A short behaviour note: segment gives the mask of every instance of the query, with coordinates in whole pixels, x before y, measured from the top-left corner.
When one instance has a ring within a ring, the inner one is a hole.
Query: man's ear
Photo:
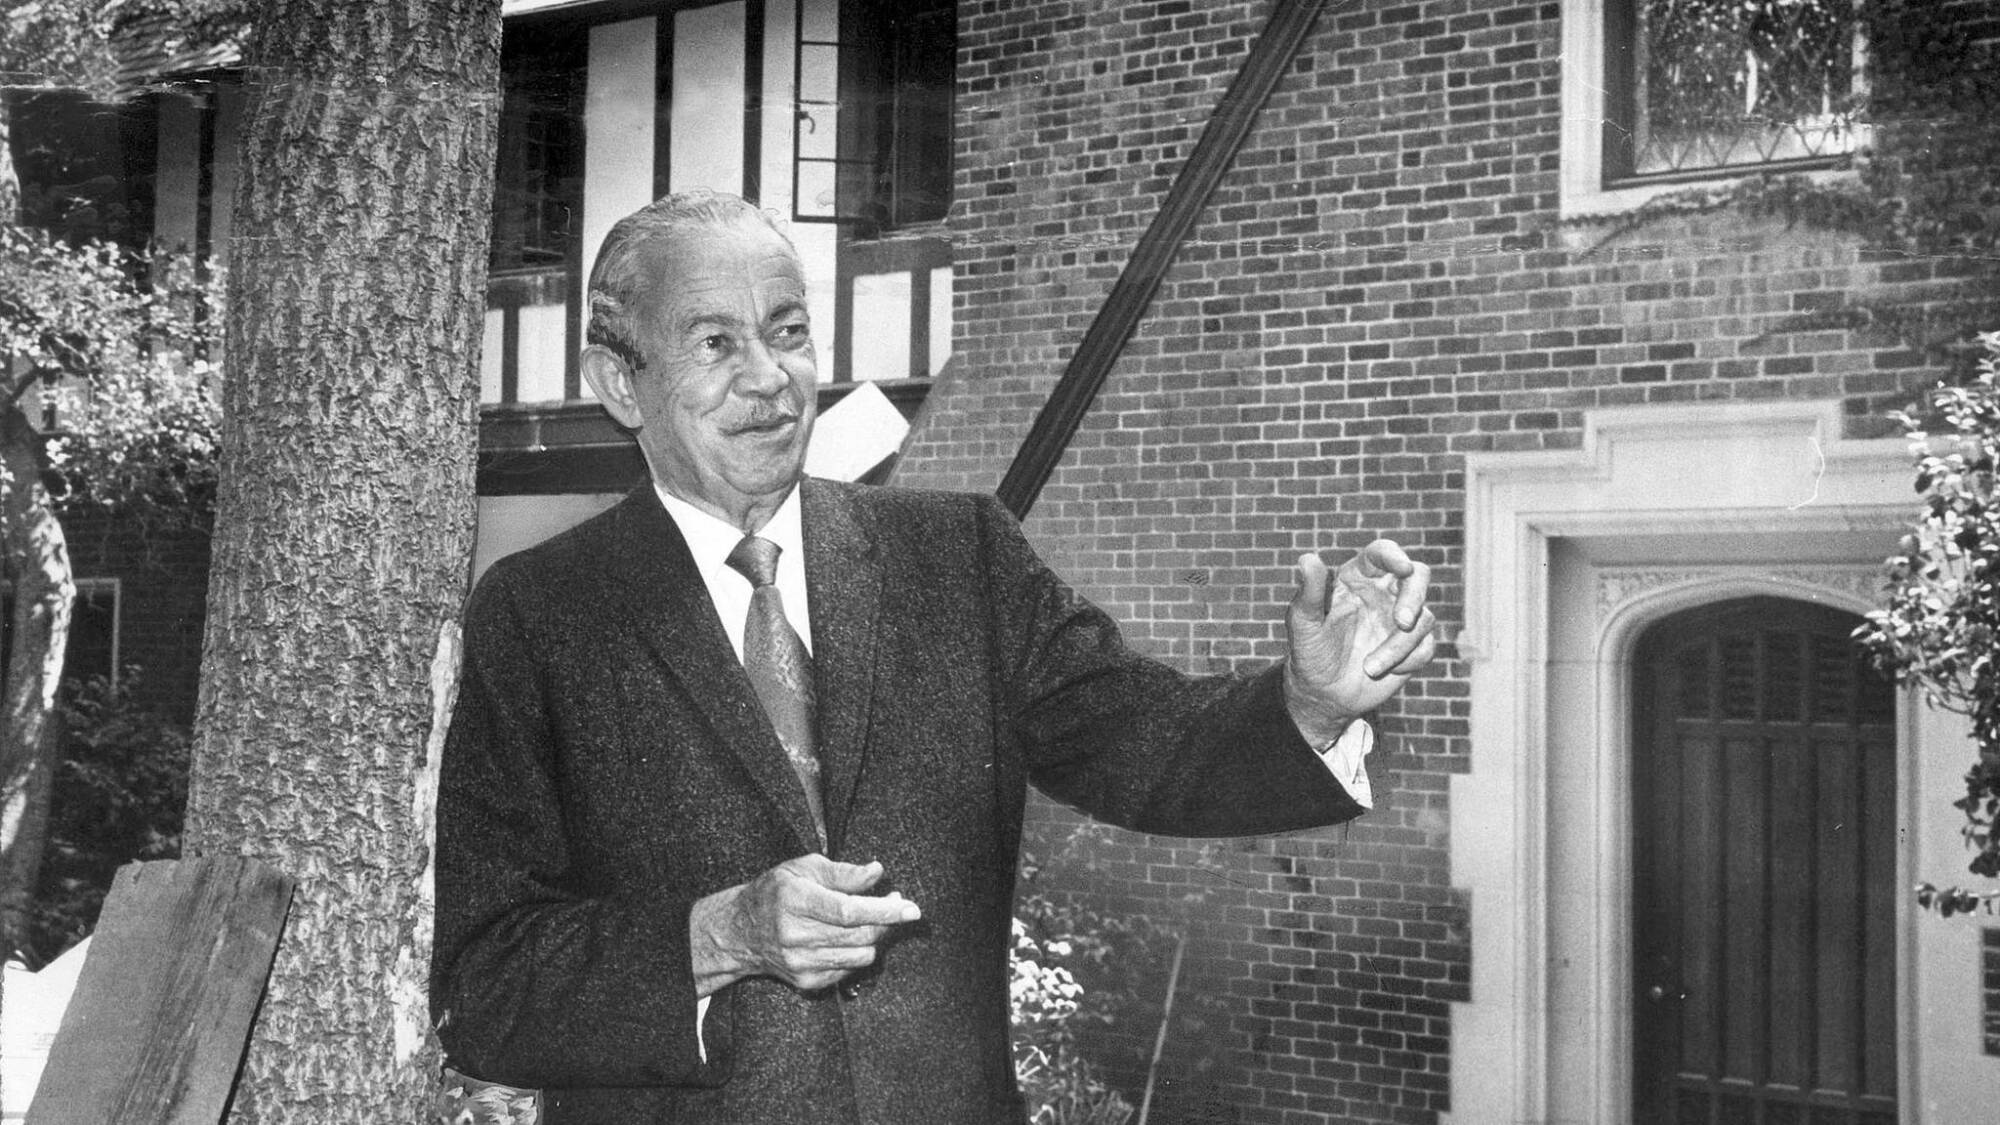
[[[629,429],[638,430],[643,423],[633,383],[634,374],[627,361],[602,345],[591,344],[580,355],[581,374],[607,412],[621,425]]]

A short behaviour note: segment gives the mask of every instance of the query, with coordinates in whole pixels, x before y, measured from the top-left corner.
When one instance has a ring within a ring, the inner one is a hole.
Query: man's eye
[[[810,326],[804,322],[782,324],[777,327],[774,334],[779,341],[793,345],[806,341],[810,338]]]
[[[730,340],[727,336],[720,334],[712,334],[701,338],[696,345],[705,355],[718,356],[727,354],[730,350],[732,345]]]

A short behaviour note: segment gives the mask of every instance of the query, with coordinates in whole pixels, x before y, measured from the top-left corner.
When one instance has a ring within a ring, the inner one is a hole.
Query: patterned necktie
[[[774,584],[780,547],[757,536],[745,536],[725,561],[751,581],[753,588],[744,636],[744,665],[755,690],[804,789],[822,844],[826,838],[815,733],[815,701],[811,660],[802,641],[785,617],[780,592]]]

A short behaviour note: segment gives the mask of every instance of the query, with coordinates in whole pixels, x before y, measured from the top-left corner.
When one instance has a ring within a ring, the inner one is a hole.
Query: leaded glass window
[[[1697,178],[1716,174],[1832,165],[1856,149],[1863,133],[1858,118],[1862,91],[1858,0],[1607,0],[1605,27],[1609,96],[1604,158],[1605,184]]]

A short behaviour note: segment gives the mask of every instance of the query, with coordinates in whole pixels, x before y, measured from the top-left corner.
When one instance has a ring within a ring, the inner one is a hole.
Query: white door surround
[[[1643,627],[1683,608],[1755,593],[1799,598],[1863,614],[1878,601],[1880,564],[1917,511],[1906,441],[1843,439],[1839,402],[1774,402],[1618,408],[1590,412],[1580,450],[1469,457],[1463,652],[1471,667],[1471,772],[1451,779],[1452,880],[1469,891],[1472,914],[1472,998],[1453,1013],[1452,1123],[1613,1125],[1631,1120],[1629,735],[1630,654]],[[1957,998],[1977,992],[1977,960],[1961,947],[1974,933],[1910,911],[1898,912],[1899,1084],[1906,1122],[1962,1120],[1955,1112],[1937,1116],[1964,1083],[1968,1107],[1980,1105],[1978,1086],[2000,1075],[2000,1059],[1979,1063],[1977,1014]],[[1972,757],[1959,722],[1905,699],[1899,733],[1899,880],[1963,874],[1951,789]],[[1966,1079],[1939,1078],[1970,1066]]]

